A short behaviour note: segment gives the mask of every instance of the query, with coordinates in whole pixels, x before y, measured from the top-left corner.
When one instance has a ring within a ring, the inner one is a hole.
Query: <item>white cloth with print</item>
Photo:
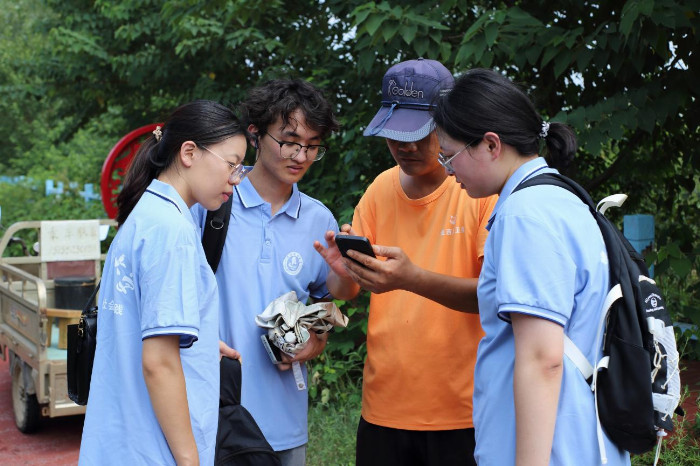
[[[299,302],[295,291],[290,291],[272,301],[261,314],[257,315],[255,319],[257,325],[268,330],[268,336],[271,342],[286,353],[293,355],[303,349],[309,338],[309,332],[313,331],[318,334],[326,333],[334,326],[347,327],[348,317],[342,314],[334,302],[320,302],[309,305]]]

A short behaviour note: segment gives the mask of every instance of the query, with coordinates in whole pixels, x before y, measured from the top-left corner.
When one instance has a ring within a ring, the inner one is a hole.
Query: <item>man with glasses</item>
[[[477,312],[476,287],[482,261],[487,224],[495,199],[471,199],[448,175],[438,159],[439,144],[430,113],[435,97],[452,86],[454,81],[450,72],[436,60],[416,59],[393,65],[384,76],[382,86],[382,106],[363,134],[383,137],[397,165],[379,175],[368,188],[355,209],[352,226],[342,225],[344,232],[368,237],[380,259],[349,252],[365,266],[341,259],[334,241],[334,232],[327,233],[328,250],[319,243],[315,247],[333,268],[331,274],[355,279],[355,293],[361,288],[371,291],[367,337],[367,357],[364,369],[362,411],[357,432],[356,461],[357,466],[443,465],[473,465],[474,433],[472,418],[473,375],[478,342],[483,336]]]
[[[305,81],[284,79],[271,81],[252,89],[240,107],[242,120],[247,124],[256,158],[252,169],[238,186],[234,187],[230,221],[221,260],[216,273],[220,297],[220,346],[224,355],[234,355],[234,348],[243,358],[241,404],[252,414],[270,444],[277,452],[284,466],[303,466],[306,460],[308,390],[299,387],[297,377],[306,385],[307,377],[304,362],[319,355],[325,346],[327,334],[319,336],[312,331],[306,347],[293,359],[283,356],[284,364],[273,364],[260,339],[266,331],[256,325],[255,318],[275,299],[293,290],[300,301],[346,298],[353,285],[350,279],[328,276],[329,266],[314,250],[314,240],[323,239],[327,230],[338,231],[337,222],[332,213],[320,202],[300,192],[297,184],[314,162],[321,159],[327,152],[322,140],[339,127],[330,105],[319,90]],[[197,214],[202,226],[207,212],[200,208]],[[294,370],[289,370],[294,362],[303,363]]]

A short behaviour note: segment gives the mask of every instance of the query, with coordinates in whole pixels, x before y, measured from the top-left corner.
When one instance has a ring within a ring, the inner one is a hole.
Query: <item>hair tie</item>
[[[542,121],[541,128],[539,135],[540,138],[544,139],[547,137],[550,125],[550,123],[545,121]]]
[[[156,140],[156,142],[159,142],[160,141],[162,137],[162,133],[161,126],[156,126],[155,130],[152,131],[153,134]]]

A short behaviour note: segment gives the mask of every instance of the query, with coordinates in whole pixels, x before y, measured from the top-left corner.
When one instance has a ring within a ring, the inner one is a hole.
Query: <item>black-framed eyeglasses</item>
[[[225,159],[221,156],[210,149],[204,146],[199,146],[203,149],[225,162],[229,167],[229,176],[233,183],[240,182],[247,175],[250,170],[241,163],[235,164]]]
[[[454,174],[455,172],[452,166],[452,160],[454,159],[464,151],[478,142],[482,140],[482,138],[479,138],[466,145],[461,149],[452,155],[448,157],[443,153],[441,152],[438,153],[438,161],[450,174]]]
[[[294,142],[277,140],[277,139],[268,133],[265,133],[280,146],[280,157],[286,159],[291,159],[295,157],[300,153],[302,149],[306,149],[307,158],[309,157],[316,161],[320,160],[325,155],[327,148],[322,145],[304,145]]]

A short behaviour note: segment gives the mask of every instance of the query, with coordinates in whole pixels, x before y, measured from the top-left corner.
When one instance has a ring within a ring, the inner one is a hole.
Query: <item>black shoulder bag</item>
[[[70,399],[79,405],[87,405],[91,376],[96,347],[98,306],[93,303],[99,288],[99,282],[83,309],[79,324],[67,325],[67,388]]]
[[[231,212],[233,195],[215,211],[208,211],[207,214],[202,237],[202,244],[208,262],[214,273],[216,273],[223,249],[227,233]]]

